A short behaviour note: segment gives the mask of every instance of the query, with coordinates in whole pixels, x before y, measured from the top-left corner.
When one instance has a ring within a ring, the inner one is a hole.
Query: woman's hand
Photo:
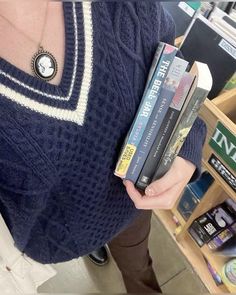
[[[176,157],[172,165],[170,170],[160,179],[150,184],[145,190],[145,194],[141,194],[134,186],[132,182],[125,180],[123,182],[126,187],[127,192],[130,197],[134,203],[137,209],[171,209],[174,205],[179,197],[181,193],[191,178],[196,168],[194,164],[180,157]]]

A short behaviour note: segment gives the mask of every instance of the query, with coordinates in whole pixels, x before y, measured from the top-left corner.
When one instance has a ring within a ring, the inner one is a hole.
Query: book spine
[[[182,110],[188,94],[189,90],[190,89],[194,79],[194,76],[189,73],[185,73],[181,80],[172,102],[168,110],[164,120],[161,126],[157,136],[145,162],[138,179],[136,183],[136,187],[143,190],[150,184],[156,168],[160,160],[162,155],[174,129]]]
[[[123,147],[121,154],[118,160],[114,174],[122,178],[124,178],[127,172],[132,159],[134,155],[138,145],[141,139],[151,113],[153,109],[169,68],[177,52],[177,48],[174,47],[168,44],[165,44],[165,47],[159,61],[156,66],[155,70],[151,70],[153,73],[152,77],[149,76],[150,82],[149,80],[148,85],[144,92],[141,102],[140,106],[137,112],[126,142]]]
[[[153,111],[148,122],[144,133],[132,160],[129,168],[125,178],[135,183],[137,180],[146,159],[160,128],[162,122],[173,99],[175,92],[179,85],[181,79],[187,67],[188,62],[182,59],[175,57],[175,58],[170,68],[162,88],[159,96],[157,100]]]
[[[161,42],[159,43],[161,44],[159,44],[157,49],[154,55],[153,61],[152,62],[151,67],[149,71],[148,76],[145,87],[144,94],[149,87],[150,85],[150,83],[155,72],[156,68],[165,48],[165,43]]]
[[[123,154],[126,146],[132,130],[134,126],[135,120],[137,116],[137,115],[140,111],[142,104],[145,98],[146,92],[149,86],[157,66],[160,61],[161,55],[162,55],[166,44],[162,42],[160,42],[154,56],[150,70],[148,76],[143,94],[142,99],[140,103],[135,117],[122,145],[122,147],[120,151],[117,164],[115,169],[114,174],[120,177],[122,176],[118,174],[118,169],[119,165],[122,165],[122,162],[125,166],[124,160],[124,156]],[[123,158],[123,161],[120,160]]]
[[[188,104],[185,109],[181,118],[177,126],[176,130],[171,139],[161,159],[153,178],[152,181],[159,179],[169,170],[171,166],[173,161],[178,154],[191,128],[198,115],[198,112],[208,93],[209,92],[203,89],[196,88]]]

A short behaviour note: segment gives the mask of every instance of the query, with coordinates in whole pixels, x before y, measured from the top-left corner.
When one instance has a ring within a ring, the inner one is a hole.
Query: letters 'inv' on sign
[[[214,151],[229,165],[229,168],[233,169],[234,172],[236,172],[236,139],[235,135],[230,132],[221,122],[218,122],[216,128],[212,137],[210,140],[209,144]]]

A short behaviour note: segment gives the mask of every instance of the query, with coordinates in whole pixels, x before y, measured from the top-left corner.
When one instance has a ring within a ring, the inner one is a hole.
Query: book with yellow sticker
[[[125,178],[127,172],[133,157],[144,132],[161,90],[163,84],[167,75],[169,69],[178,50],[177,48],[171,45],[163,43],[160,43],[155,54],[153,62],[149,73],[147,82],[145,90],[138,110],[132,125],[124,143],[121,152],[114,174],[122,178]]]

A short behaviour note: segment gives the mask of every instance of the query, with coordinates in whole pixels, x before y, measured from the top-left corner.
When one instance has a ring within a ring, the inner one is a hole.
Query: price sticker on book
[[[129,144],[127,144],[123,152],[122,153],[120,160],[118,163],[115,173],[116,175],[121,177],[125,177],[126,174],[129,167],[131,161],[136,151],[136,146]]]

